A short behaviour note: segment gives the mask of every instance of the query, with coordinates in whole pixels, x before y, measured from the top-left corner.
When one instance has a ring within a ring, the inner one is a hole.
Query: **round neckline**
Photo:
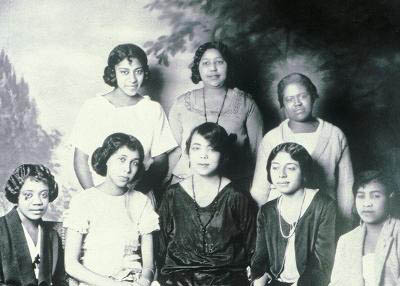
[[[101,190],[96,187],[94,187],[92,188],[96,190],[96,192],[100,193],[105,196],[110,197],[117,198],[121,198],[122,196],[122,198],[128,195],[129,191],[127,191],[120,195],[115,195],[109,194]]]
[[[132,108],[138,106],[144,99],[145,101],[148,96],[142,95],[140,95],[140,99],[134,104],[129,105],[119,106],[114,105],[111,101],[106,98],[105,95],[99,95],[100,98],[110,106],[114,109]]]

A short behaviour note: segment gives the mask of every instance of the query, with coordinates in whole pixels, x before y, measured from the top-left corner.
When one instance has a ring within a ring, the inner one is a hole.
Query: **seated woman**
[[[294,142],[304,146],[314,160],[313,185],[336,201],[338,206],[338,232],[342,233],[349,230],[352,222],[351,211],[353,199],[351,189],[353,182],[353,171],[349,148],[346,137],[339,128],[319,118],[313,116],[313,106],[319,96],[316,87],[307,76],[297,73],[292,73],[281,79],[278,85],[278,100],[287,117],[280,125],[267,133],[264,137],[258,150],[256,168],[250,193],[260,206],[281,194],[268,182],[265,167],[268,157],[272,149],[279,144],[286,142]]]
[[[331,280],[331,286],[339,285],[370,286],[391,286],[400,285],[400,221],[396,212],[398,207],[395,203],[397,198],[397,194],[398,189],[392,179],[381,171],[372,170],[363,172],[356,176],[353,188],[356,209],[361,221],[361,225],[348,233],[339,238]]]
[[[333,200],[317,189],[308,188],[309,179],[312,172],[312,159],[304,147],[295,143],[283,143],[274,148],[270,153],[267,163],[268,179],[270,183],[275,185],[282,196],[263,205],[259,211],[257,221],[257,237],[255,254],[252,259],[251,269],[254,286],[263,286],[267,284],[274,286],[294,285],[301,286],[324,286],[328,284],[332,266],[335,248],[335,226],[336,208]]]
[[[32,285],[67,285],[65,274],[62,248],[60,239],[50,223],[43,221],[42,217],[46,213],[49,203],[55,200],[58,194],[58,187],[50,170],[42,165],[24,164],[16,169],[10,177],[5,186],[5,192],[7,200],[17,205],[8,214],[0,218],[0,285],[19,285],[23,286]]]
[[[144,170],[144,153],[142,145],[135,137],[122,133],[113,133],[106,138],[102,146],[97,148],[92,156],[92,166],[98,174],[105,177],[105,182],[79,193],[71,199],[69,216],[64,220],[64,225],[67,229],[65,257],[65,264],[68,274],[79,281],[80,285],[117,286],[149,286],[154,274],[153,251],[153,241],[152,232],[159,229],[158,216],[155,212],[149,197],[138,191],[134,187]]]
[[[255,211],[256,207],[251,204],[251,198],[247,193],[237,189],[233,183],[223,175],[228,153],[233,140],[219,124],[207,122],[202,124],[194,129],[187,140],[186,149],[193,175],[177,184],[171,185],[166,192],[159,211],[161,232],[160,247],[161,285],[199,286],[204,285],[244,286],[249,284],[245,268],[250,264],[250,258],[254,250],[255,234]]]

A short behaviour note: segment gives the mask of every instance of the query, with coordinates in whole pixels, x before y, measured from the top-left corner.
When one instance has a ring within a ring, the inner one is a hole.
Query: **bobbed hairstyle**
[[[133,136],[122,133],[114,133],[105,138],[102,146],[97,148],[94,152],[92,156],[91,162],[93,168],[96,173],[102,176],[107,176],[107,162],[112,155],[119,149],[125,146],[129,149],[133,151],[138,151],[139,155],[139,167],[137,172],[133,180],[137,180],[143,175],[144,171],[144,166],[143,162],[144,158],[144,152],[143,147],[139,140]]]
[[[303,178],[303,186],[307,188],[312,187],[312,179],[313,159],[307,151],[303,146],[296,143],[290,142],[286,142],[288,143],[283,143],[276,146],[271,152],[268,158],[266,168],[268,173],[267,178],[269,183],[273,184],[271,177],[270,171],[272,163],[278,153],[283,152],[288,153],[292,159],[298,162],[300,167]]]
[[[200,61],[206,51],[210,49],[215,49],[219,51],[227,64],[227,75],[225,83],[226,87],[233,87],[234,81],[234,63],[233,58],[227,46],[223,43],[219,41],[215,41],[213,42],[207,42],[198,47],[195,53],[191,66],[191,79],[194,84],[198,84],[201,80],[202,81],[199,70]]]
[[[140,62],[144,71],[144,82],[150,78],[150,73],[148,65],[148,61],[147,56],[143,49],[138,46],[134,44],[122,44],[115,47],[110,53],[108,59],[108,64],[105,68],[103,78],[105,83],[113,87],[117,87],[117,83],[115,70],[115,66],[125,59],[127,59],[130,63],[135,58]]]
[[[285,89],[288,85],[296,83],[301,85],[306,88],[306,89],[311,96],[313,102],[319,97],[316,86],[315,86],[309,78],[303,74],[299,73],[292,73],[282,78],[278,84],[277,91],[278,95],[278,99],[281,109],[284,105],[283,102],[283,98]]]
[[[20,191],[24,184],[27,178],[31,177],[33,179],[44,183],[48,186],[49,192],[49,201],[52,202],[57,198],[58,194],[58,185],[55,180],[54,177],[48,168],[42,165],[38,164],[22,164],[14,170],[10,177],[6,183],[5,188],[5,193],[7,200],[12,203],[17,204]]]
[[[228,135],[226,131],[223,127],[216,123],[212,122],[205,122],[192,130],[186,142],[186,154],[189,155],[193,136],[196,134],[198,134],[208,141],[213,149],[221,154],[221,157],[218,169],[218,171],[220,174],[224,172],[231,156],[232,149],[233,145],[237,138],[235,134]]]

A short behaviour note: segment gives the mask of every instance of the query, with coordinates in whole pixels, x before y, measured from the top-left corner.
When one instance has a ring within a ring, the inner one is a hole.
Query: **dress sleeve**
[[[89,229],[89,220],[88,203],[87,196],[84,192],[88,191],[83,191],[75,195],[71,200],[70,205],[68,213],[64,219],[63,226],[66,228],[72,229],[82,234],[87,234]]]
[[[354,199],[352,191],[352,187],[354,180],[353,170],[352,165],[349,148],[345,135],[339,130],[341,134],[341,154],[340,159],[337,166],[337,176],[338,180],[337,183],[337,197],[338,205],[341,217],[345,218],[349,222],[351,221],[352,213],[352,208]]]
[[[332,273],[329,286],[339,286],[346,285],[346,281],[343,281],[343,277],[347,277],[344,275],[343,274],[348,272],[349,271],[345,268],[349,266],[345,263],[346,252],[345,249],[345,245],[342,237],[339,239],[336,251]]]
[[[262,209],[260,209],[257,216],[257,226],[256,245],[254,254],[251,260],[251,276],[252,280],[258,279],[263,276],[266,271],[267,273],[268,265],[268,257],[266,241],[265,232],[266,232],[265,225],[266,222],[263,214]]]
[[[139,220],[139,231],[141,235],[152,233],[152,232],[160,229],[159,226],[159,217],[157,213],[155,211],[152,203],[150,199],[146,195],[146,198],[142,213],[141,214]]]
[[[255,162],[255,160],[257,155],[257,151],[263,137],[263,120],[260,112],[259,109],[254,101],[255,100],[251,100],[249,105],[248,114],[246,120],[246,128],[250,144],[253,162]]]
[[[79,112],[73,128],[71,133],[70,142],[74,147],[79,149],[86,154],[90,156],[92,146],[91,145],[91,134],[93,128],[96,124],[95,114],[91,110],[90,104],[86,101],[81,108]]]
[[[177,147],[177,144],[173,135],[168,121],[166,117],[165,113],[160,104],[157,103],[158,108],[157,113],[159,114],[154,114],[156,120],[154,124],[153,135],[153,140],[151,150],[151,157],[155,157],[160,155],[164,153]]]
[[[174,136],[177,143],[180,144],[182,143],[182,139],[183,129],[182,124],[180,110],[179,112],[180,104],[179,99],[176,99],[169,112],[169,116],[168,117],[172,132]]]
[[[330,200],[325,206],[321,212],[319,219],[319,224],[314,250],[318,265],[313,272],[312,276],[314,280],[321,279],[319,284],[315,283],[314,285],[326,285],[329,280],[333,264],[335,252],[335,231],[336,211],[336,207],[334,202]]]
[[[270,149],[266,141],[266,137],[264,137],[258,149],[257,156],[255,171],[251,188],[251,194],[254,199],[258,204],[260,206],[267,202],[270,191],[270,185],[267,178],[267,172],[266,167]]]
[[[167,248],[169,241],[169,237],[174,228],[172,214],[170,209],[170,205],[173,199],[168,190],[167,190],[162,201],[159,209],[160,219],[160,226],[159,245],[158,262],[158,266],[161,268],[164,264],[167,252]]]

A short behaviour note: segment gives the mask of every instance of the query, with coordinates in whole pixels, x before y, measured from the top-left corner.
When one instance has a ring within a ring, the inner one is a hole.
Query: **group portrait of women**
[[[23,164],[12,171],[4,189],[6,198],[16,206],[0,220],[0,285],[16,285],[171,286],[265,286],[309,286],[350,285],[363,286],[400,285],[400,222],[398,216],[398,187],[388,172],[378,169],[353,173],[350,148],[345,135],[340,128],[313,114],[314,105],[320,96],[317,86],[303,73],[288,73],[276,85],[276,100],[287,118],[270,131],[263,128],[263,112],[249,93],[238,88],[234,67],[235,57],[223,42],[207,42],[196,48],[191,65],[191,82],[199,86],[176,97],[167,114],[162,106],[143,91],[151,76],[147,55],[142,48],[134,44],[121,44],[112,49],[106,62],[103,77],[105,83],[113,88],[111,92],[90,98],[81,107],[71,135],[74,171],[81,188],[72,198],[63,218],[65,237],[62,241],[52,224],[42,219],[49,205],[58,196],[58,185],[49,169],[41,164]]]

